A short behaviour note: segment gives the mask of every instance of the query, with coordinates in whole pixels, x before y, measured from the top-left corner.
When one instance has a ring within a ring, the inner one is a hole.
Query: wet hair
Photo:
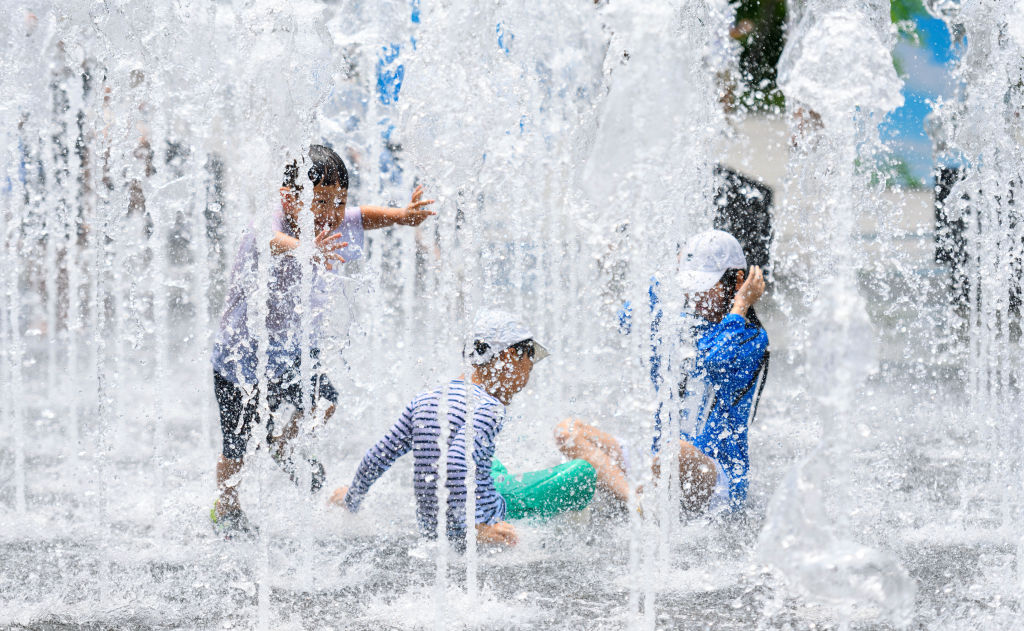
[[[519,356],[526,355],[532,360],[534,358],[535,350],[534,340],[530,338],[512,345],[508,348],[515,350]]]
[[[344,162],[337,153],[330,148],[323,145],[311,145],[308,154],[312,164],[307,173],[310,180],[314,185],[334,186],[339,185],[343,190],[347,190],[349,184],[348,173]]]
[[[319,185],[330,186],[340,185],[343,190],[347,190],[349,185],[348,171],[343,160],[333,149],[323,145],[311,145],[308,154],[310,165],[307,174],[309,181],[315,186]],[[303,190],[303,186],[299,182],[299,166],[298,161],[294,159],[285,165],[282,186],[296,192]]]
[[[303,189],[302,185],[298,183],[298,168],[297,161],[293,159],[290,163],[286,164],[284,170],[284,176],[282,186],[294,191],[299,191]]]
[[[743,270],[745,277],[747,273],[747,270],[731,269],[725,271],[719,281],[725,289],[729,303],[731,304],[735,298],[735,295],[737,291],[736,285],[739,277],[739,273]]]
[[[730,309],[734,301],[737,290],[737,283],[741,270],[744,274],[744,278],[749,277],[749,268],[745,270],[738,269],[728,269],[722,276],[719,281],[725,289],[728,302]],[[746,318],[748,322],[759,328],[764,328],[753,306],[750,306]]]
[[[521,356],[525,354],[531,359],[533,359],[535,352],[534,342],[532,338],[527,338],[508,347],[516,351],[517,355]],[[476,355],[481,356],[485,355],[490,349],[490,345],[480,340],[474,340],[474,351]],[[497,357],[497,354],[492,360]]]

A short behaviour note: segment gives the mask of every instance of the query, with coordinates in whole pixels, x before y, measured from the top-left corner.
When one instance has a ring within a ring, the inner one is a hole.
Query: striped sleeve
[[[412,402],[403,412],[400,418],[383,438],[367,451],[358,468],[344,500],[347,507],[354,512],[358,510],[370,487],[398,458],[409,452],[412,447],[412,428],[413,406]]]

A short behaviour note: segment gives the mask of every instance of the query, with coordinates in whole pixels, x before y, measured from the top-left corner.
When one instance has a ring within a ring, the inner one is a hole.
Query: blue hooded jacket
[[[691,314],[681,314],[696,345],[696,355],[673,375],[662,375],[663,355],[669,340],[664,340],[661,330],[664,315],[658,295],[659,282],[652,279],[649,296],[652,317],[650,343],[650,377],[656,390],[660,390],[666,379],[671,377],[672,390],[669,404],[680,411],[680,438],[690,443],[717,462],[724,470],[729,480],[730,506],[734,509],[741,508],[746,500],[749,468],[748,429],[754,417],[768,367],[769,343],[767,331],[738,315],[728,314],[718,323],[713,323]],[[658,407],[655,419],[655,433],[652,443],[652,451],[657,453],[661,436],[662,406]],[[630,329],[631,307],[627,302],[619,315],[621,329],[628,334]]]

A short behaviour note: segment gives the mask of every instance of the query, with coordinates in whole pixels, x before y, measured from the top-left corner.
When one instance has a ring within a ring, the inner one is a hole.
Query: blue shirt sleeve
[[[759,367],[764,353],[768,346],[768,336],[764,329],[751,325],[740,315],[729,314],[697,341],[698,359],[698,369],[704,372],[715,382],[731,390],[746,385],[754,376]]]

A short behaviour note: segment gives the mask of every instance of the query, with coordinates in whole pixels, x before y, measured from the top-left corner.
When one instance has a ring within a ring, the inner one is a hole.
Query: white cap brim
[[[684,270],[677,275],[677,282],[681,291],[686,294],[702,292],[711,289],[721,278],[725,270],[721,272],[715,272]]]
[[[533,362],[535,363],[549,356],[550,354],[547,348],[535,340],[533,340],[534,351]]]

